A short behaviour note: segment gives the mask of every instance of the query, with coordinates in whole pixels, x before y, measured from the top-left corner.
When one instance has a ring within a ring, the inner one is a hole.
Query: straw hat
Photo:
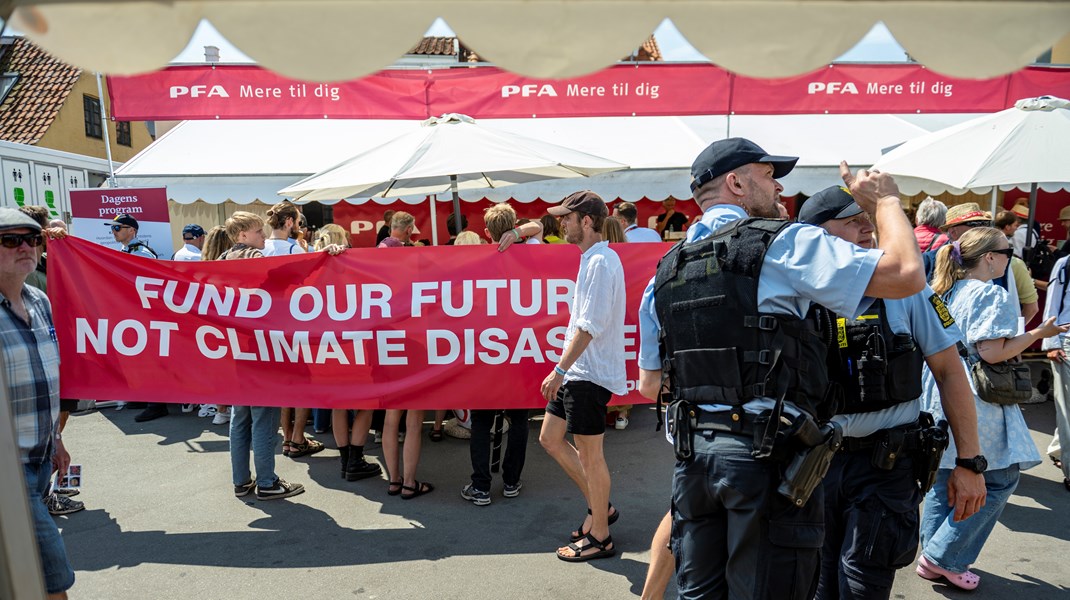
[[[1060,210],[1057,220],[1061,221],[1070,220],[1070,206],[1067,206]]]
[[[991,222],[991,217],[990,213],[981,210],[980,206],[974,202],[969,202],[950,207],[946,215],[945,223],[940,229],[946,230],[953,226],[969,222]]]
[[[1027,205],[1023,204],[1017,204],[1011,208],[1011,212],[1017,216],[1022,219],[1029,219],[1029,210]]]

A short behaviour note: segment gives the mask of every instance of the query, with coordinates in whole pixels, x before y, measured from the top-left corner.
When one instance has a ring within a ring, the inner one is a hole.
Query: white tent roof
[[[799,167],[783,180],[786,195],[810,194],[839,181],[837,166],[842,158],[853,166],[870,166],[880,157],[880,150],[973,115],[945,115],[940,119],[918,119],[911,115],[782,115],[774,116],[617,117],[482,120],[481,124],[583,151],[631,166],[629,171],[604,174],[578,181],[549,181],[461,193],[462,199],[530,202],[538,198],[558,200],[582,185],[608,198],[661,200],[667,197],[689,198],[690,162],[709,142],[731,136],[748,137],[772,153],[800,155]],[[258,201],[273,203],[280,199],[276,191],[420,126],[418,121],[374,120],[234,120],[228,121],[183,121],[116,171],[119,184],[125,187],[167,186],[169,198],[183,204],[202,200],[215,204],[230,200],[242,204]],[[424,200],[422,196],[400,199],[411,204]]]

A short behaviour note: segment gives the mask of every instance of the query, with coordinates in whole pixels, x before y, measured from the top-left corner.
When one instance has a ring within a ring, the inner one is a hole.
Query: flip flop
[[[432,492],[435,489],[433,485],[429,483],[422,483],[418,481],[414,481],[415,485],[413,486],[408,486],[402,485],[400,489],[411,492],[413,493],[407,494],[401,493],[401,500],[410,500],[422,495]]]
[[[570,533],[570,542],[577,542],[581,540],[587,535],[583,533],[583,524],[581,521],[581,526]],[[608,516],[607,523],[609,525],[616,523],[620,516],[620,511],[618,508]],[[614,509],[613,505],[609,502],[609,511]],[[590,508],[588,508],[587,512],[588,516],[592,514]],[[576,532],[581,532],[578,536]]]
[[[964,590],[974,590],[979,584],[980,580],[980,576],[968,570],[961,573],[954,573],[946,570],[934,564],[923,555],[918,558],[918,564],[916,568],[916,573],[923,578],[929,580],[937,580],[943,578],[954,586]]]
[[[572,552],[573,556],[566,556],[562,554],[560,550],[556,553],[557,558],[566,562],[584,562],[592,560],[610,557],[615,554],[615,546],[611,548],[606,547],[614,543],[611,536],[607,536],[604,540],[600,541],[596,539],[588,532],[580,541],[586,539],[588,543],[582,547],[576,542],[570,543],[566,549]],[[583,554],[583,552],[592,548],[598,549],[597,551],[589,554]]]

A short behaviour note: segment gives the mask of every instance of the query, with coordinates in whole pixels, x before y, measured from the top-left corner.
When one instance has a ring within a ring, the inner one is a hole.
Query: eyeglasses
[[[0,243],[4,248],[13,249],[19,248],[24,243],[31,247],[36,247],[42,244],[44,240],[43,236],[39,233],[17,234],[5,233],[7,234],[0,234]]]
[[[116,225],[111,225],[111,231],[116,232],[118,232],[125,228],[131,228],[130,226],[124,225],[114,224]]]
[[[1012,258],[1013,252],[1013,248],[1004,248],[1006,249],[993,250],[989,252],[995,254],[1000,254],[1004,256],[1008,259]]]

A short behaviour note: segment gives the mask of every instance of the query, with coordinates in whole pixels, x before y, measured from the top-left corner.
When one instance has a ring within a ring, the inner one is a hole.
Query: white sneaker
[[[226,424],[230,422],[230,412],[216,412],[212,420],[212,424],[219,425]]]
[[[191,413],[196,409],[197,405],[195,404],[181,404],[181,413]]]
[[[627,428],[629,421],[627,417],[621,416],[617,416],[614,427],[617,430],[623,430]]]
[[[115,409],[118,410],[122,410],[126,407],[127,403],[128,402],[122,401],[118,401],[115,405]]]
[[[204,418],[216,415],[218,411],[216,405],[206,404],[201,404],[198,413],[198,417]]]

